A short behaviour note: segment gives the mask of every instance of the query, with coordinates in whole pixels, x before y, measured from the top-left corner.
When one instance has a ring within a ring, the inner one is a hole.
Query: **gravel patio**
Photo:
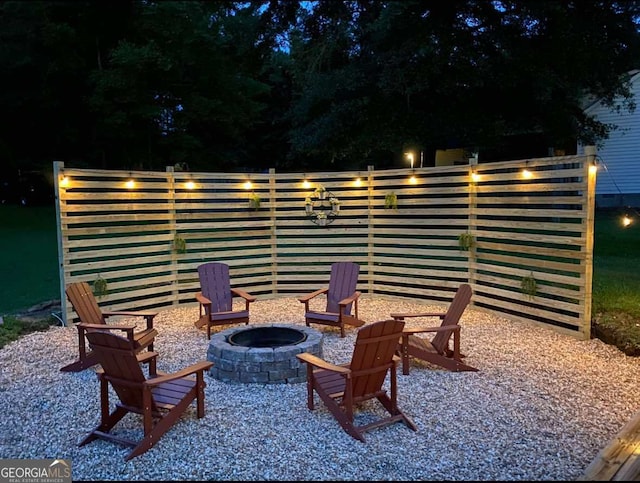
[[[0,453],[3,458],[37,459],[48,458],[71,459],[73,480],[576,480],[604,445],[640,410],[640,361],[597,339],[582,341],[549,329],[517,323],[468,308],[462,317],[462,350],[470,364],[481,371],[453,373],[414,360],[410,376],[398,372],[398,405],[419,427],[415,433],[401,423],[367,432],[365,445],[347,435],[316,396],[316,411],[306,409],[306,384],[246,384],[221,382],[206,375],[206,417],[197,420],[193,405],[150,451],[125,464],[127,448],[98,440],[80,448],[76,444],[99,422],[99,394],[95,368],[78,373],[62,373],[59,368],[77,358],[77,330],[73,327],[54,327],[46,332],[30,334],[0,350]],[[194,327],[198,314],[197,306],[164,309],[153,322],[160,332],[155,343],[159,369],[169,373],[206,358],[208,343],[205,332]],[[304,324],[302,305],[294,297],[255,301],[251,308],[251,323]],[[360,301],[360,317],[368,322],[386,319],[391,312],[442,310],[446,307],[410,301],[393,300],[364,294]],[[313,326],[324,334],[323,345],[324,358],[337,364],[350,361],[356,330],[352,328],[342,340],[338,330],[324,326]],[[129,415],[117,427],[132,435],[141,430],[140,421]],[[367,412],[377,412],[376,402],[368,402],[356,417],[367,418]],[[418,320],[407,320],[407,327],[421,324]]]

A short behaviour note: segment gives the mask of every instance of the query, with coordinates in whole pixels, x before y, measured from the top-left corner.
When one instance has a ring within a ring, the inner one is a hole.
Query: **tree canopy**
[[[54,159],[85,167],[159,169],[181,162],[193,170],[256,170],[271,167],[283,170],[362,168],[371,163],[381,168],[400,164],[403,150],[412,145],[426,151],[454,147],[497,148],[507,136],[535,133],[546,146],[575,146],[576,140],[591,143],[606,138],[613,126],[603,125],[583,114],[586,99],[601,99],[613,107],[615,99],[624,99],[623,109],[636,107],[627,82],[640,57],[640,2],[546,0],[537,2],[523,1],[332,0],[176,1],[122,0],[105,1],[0,1],[0,64],[2,68],[0,154],[10,168],[49,166]]]

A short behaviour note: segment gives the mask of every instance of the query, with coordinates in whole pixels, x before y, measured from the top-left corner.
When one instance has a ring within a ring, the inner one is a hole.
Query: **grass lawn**
[[[35,207],[26,207],[11,205],[0,205],[0,225],[2,229],[0,240],[0,273],[4,278],[0,295],[0,314],[9,322],[0,327],[0,348],[3,344],[3,333],[11,340],[29,327],[22,327],[11,317],[5,316],[23,311],[39,303],[60,298],[55,210],[55,206]],[[640,355],[640,219],[636,218],[631,226],[623,228],[620,222],[621,213],[612,211],[598,211],[596,215],[594,249],[593,304],[593,335],[619,347],[630,355]]]
[[[0,294],[0,316],[26,309],[38,303],[60,298],[55,206],[45,206],[27,207],[12,205],[0,205],[0,224],[2,236],[0,236],[0,272],[2,279]]]
[[[596,217],[594,248],[594,263],[592,325],[593,335],[607,342],[617,346],[630,355],[640,356],[640,219],[636,217],[633,224],[626,228],[621,227],[621,213],[613,211],[599,211]]]

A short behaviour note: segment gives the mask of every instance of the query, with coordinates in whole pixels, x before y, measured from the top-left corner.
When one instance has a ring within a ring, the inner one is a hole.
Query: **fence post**
[[[169,224],[171,236],[170,247],[170,252],[172,279],[172,305],[178,305],[179,301],[179,291],[178,262],[175,247],[175,241],[177,234],[177,228],[175,202],[175,185],[174,166],[167,166],[166,168],[168,189],[169,215]]]
[[[55,196],[56,218],[57,225],[56,229],[57,233],[58,257],[58,264],[60,291],[61,319],[64,326],[68,326],[67,314],[67,310],[65,270],[68,264],[65,249],[65,244],[63,240],[63,232],[61,210],[61,206],[63,202],[66,204],[62,191],[65,188],[60,186],[60,181],[64,174],[64,162],[54,160],[53,173]]]
[[[473,242],[468,250],[468,282],[475,291],[476,273],[476,256],[477,234],[477,222],[476,218],[477,214],[477,183],[473,176],[474,173],[477,168],[478,159],[476,154],[474,157],[469,158],[469,176],[468,181],[469,185],[468,228],[469,233],[473,236]],[[473,305],[473,300],[470,304]]]
[[[278,262],[277,249],[276,204],[277,194],[275,176],[275,168],[269,168],[269,189],[270,211],[270,249],[271,267],[272,273],[271,277],[272,291],[273,296],[277,296],[278,290]]]
[[[584,148],[585,157],[584,170],[587,181],[587,191],[585,197],[586,220],[585,235],[584,300],[583,328],[582,332],[585,341],[591,338],[592,288],[594,230],[595,222],[595,198],[596,176],[596,147],[591,145]]]
[[[367,252],[368,276],[367,293],[372,294],[373,290],[375,274],[374,255],[373,256],[374,248],[374,235],[373,230],[374,218],[373,214],[374,188],[374,165],[368,165],[368,176],[367,180],[368,192],[368,235]]]

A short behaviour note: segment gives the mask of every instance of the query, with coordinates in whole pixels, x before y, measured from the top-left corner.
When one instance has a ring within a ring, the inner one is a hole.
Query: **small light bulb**
[[[306,178],[303,180],[302,187],[305,189],[309,189],[311,188],[311,184]]]
[[[68,187],[70,182],[69,178],[66,176],[64,176],[60,181],[60,187]]]
[[[193,181],[189,181],[185,183],[185,187],[190,190],[194,189],[195,187],[195,183]]]
[[[412,175],[409,179],[409,183],[411,184],[415,184],[417,183],[417,179],[416,177]]]
[[[523,169],[522,172],[522,177],[525,179],[531,179],[533,176],[532,172],[527,169]]]
[[[354,181],[354,185],[357,187],[363,186],[362,185],[362,181],[360,177],[359,177]]]
[[[247,189],[251,189],[253,186],[252,182],[248,180],[244,184],[244,188]]]
[[[597,171],[597,165],[593,164],[592,163],[589,167],[589,173],[591,174],[595,174]]]
[[[472,171],[471,176],[472,181],[475,182],[479,181],[480,179],[480,175],[474,171]]]
[[[622,223],[623,227],[627,227],[632,223],[632,219],[627,215],[625,215],[622,220]]]
[[[130,179],[125,183],[125,187],[128,189],[133,189],[135,187],[135,183],[134,180]]]

